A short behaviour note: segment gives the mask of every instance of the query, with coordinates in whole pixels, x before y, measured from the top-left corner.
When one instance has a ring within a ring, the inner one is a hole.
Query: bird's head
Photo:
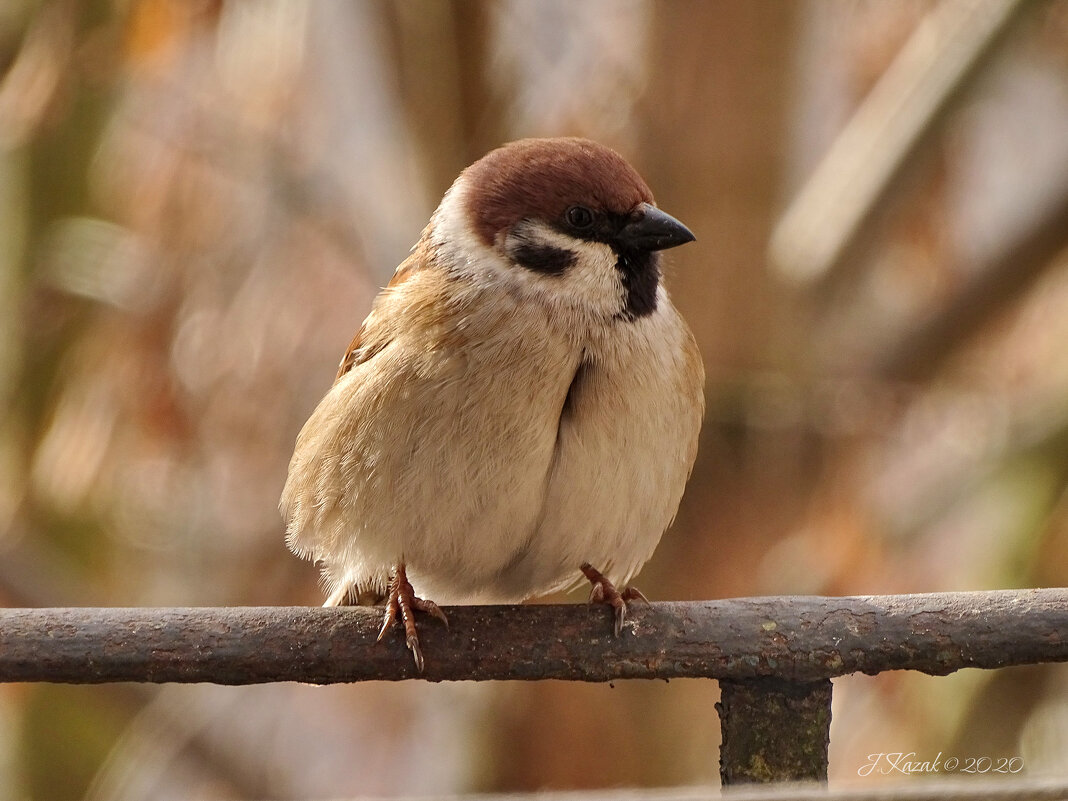
[[[652,314],[657,308],[660,285],[659,251],[693,241],[696,237],[680,222],[656,207],[647,184],[618,153],[594,142],[578,138],[521,139],[494,150],[464,170],[439,206],[432,229],[441,246],[452,251],[451,263],[484,279],[510,281],[556,303],[581,306],[600,316],[633,319]]]

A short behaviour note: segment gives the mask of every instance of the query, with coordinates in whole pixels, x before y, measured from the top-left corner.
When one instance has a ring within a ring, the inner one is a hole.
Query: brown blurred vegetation
[[[286,553],[275,507],[296,431],[330,382],[340,352],[458,170],[501,141],[530,135],[585,134],[618,148],[639,167],[665,207],[696,231],[699,242],[672,255],[668,285],[700,341],[709,377],[702,449],[682,510],[638,583],[651,598],[692,599],[751,594],[856,594],[1065,585],[1068,570],[1068,2],[1026,2],[970,82],[935,120],[864,223],[849,254],[825,276],[793,279],[767,255],[774,226],[852,114],[937,4],[925,0],[774,3],[731,1],[376,2],[15,0],[0,9],[0,602],[9,605],[182,605],[319,603],[314,569]],[[718,734],[714,682],[583,686],[549,682],[529,685],[301,687],[0,687],[0,798],[272,798],[715,783]],[[836,682],[831,778],[847,780],[873,751],[1022,756],[1032,776],[1068,765],[1068,673],[1036,668],[935,679],[898,673]]]

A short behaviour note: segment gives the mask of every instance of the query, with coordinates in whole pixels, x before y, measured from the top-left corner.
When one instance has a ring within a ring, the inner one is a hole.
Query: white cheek
[[[546,246],[574,253],[577,258],[559,275],[543,273],[514,264],[512,270],[527,287],[556,306],[583,308],[598,316],[615,317],[625,308],[626,294],[620,273],[616,268],[617,255],[608,244],[578,240],[540,224],[526,226],[523,235],[527,240]]]
[[[487,247],[469,224],[464,206],[464,184],[459,180],[445,195],[432,220],[432,238],[451,269],[470,278],[476,283],[503,285],[531,300],[539,301],[564,314],[609,318],[617,316],[626,306],[626,291],[616,266],[617,256],[608,244],[573,239],[544,224],[534,223],[522,227],[523,239],[576,253],[576,260],[560,275],[540,273],[513,263],[507,256],[508,241],[500,241],[496,247]]]

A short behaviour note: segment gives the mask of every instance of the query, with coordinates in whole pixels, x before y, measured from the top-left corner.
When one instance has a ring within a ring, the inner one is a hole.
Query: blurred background
[[[286,552],[276,506],[296,432],[328,386],[348,340],[457,172],[500,142],[529,135],[584,134],[617,148],[644,174],[661,205],[697,232],[697,244],[670,253],[667,283],[703,348],[708,408],[697,464],[677,521],[636,583],[653,599],[705,599],[758,594],[872,594],[1068,585],[1068,2],[629,0],[390,1],[5,0],[0,9],[0,604],[13,606],[320,604],[315,568]],[[0,799],[253,799],[718,783],[716,683],[675,683],[296,686],[0,686]],[[1022,758],[1029,776],[1068,772],[1068,670],[1051,666],[930,678],[903,672],[835,681],[831,780],[848,781],[875,751]]]

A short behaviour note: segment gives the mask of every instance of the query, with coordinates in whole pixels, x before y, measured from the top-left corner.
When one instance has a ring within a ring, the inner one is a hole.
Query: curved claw
[[[624,601],[634,601],[639,600],[647,605],[650,603],[648,599],[641,591],[634,587],[628,586],[622,592],[622,597]]]
[[[424,612],[441,621],[448,630],[449,626],[448,620],[444,613],[436,603],[432,601],[423,599],[416,597],[412,597],[412,607]]]
[[[387,602],[383,623],[377,638],[375,642],[380,642],[383,638],[388,630],[396,620],[399,610],[398,598],[391,593]]]
[[[406,647],[411,651],[416,669],[419,673],[423,673],[425,664],[418,638],[416,634],[409,634],[406,638]]]

